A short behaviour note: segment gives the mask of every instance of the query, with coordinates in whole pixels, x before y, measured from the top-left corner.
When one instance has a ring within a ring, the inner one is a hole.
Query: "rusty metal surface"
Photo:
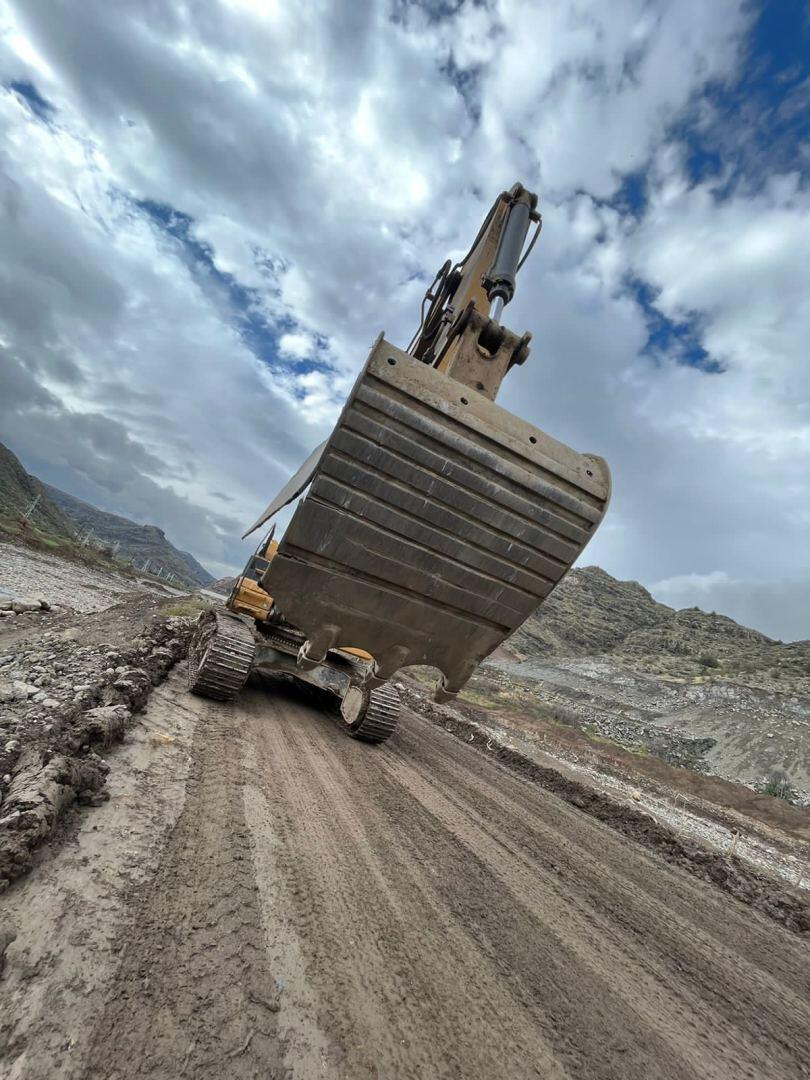
[[[334,694],[340,700],[352,684],[354,671],[348,666],[341,669],[330,663],[319,665],[309,671],[302,671],[296,664],[294,656],[265,644],[259,644],[256,650],[256,655],[252,670],[255,675],[262,676],[282,675],[293,678]]]
[[[436,367],[455,380],[494,401],[504,377],[513,365],[523,363],[529,354],[530,333],[519,336],[496,323],[470,305],[453,325],[443,354],[439,356]]]
[[[577,453],[469,389],[379,338],[319,461],[309,493],[299,505],[263,581],[286,620],[307,634],[309,656],[317,660],[338,643],[366,649],[375,657],[381,679],[407,664],[429,664],[441,669],[449,692],[459,690],[477,665],[540,605],[583,549],[603,517],[609,495],[610,475],[603,459]]]

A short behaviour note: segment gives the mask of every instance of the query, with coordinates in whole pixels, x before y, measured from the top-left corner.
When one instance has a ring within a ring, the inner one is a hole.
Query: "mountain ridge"
[[[28,472],[10,448],[0,442],[0,534],[16,542],[31,543],[31,538],[25,539],[26,531],[40,534],[39,543],[47,547],[64,549],[63,553],[71,551],[74,557],[82,551],[76,536],[90,530],[104,546],[114,549],[118,558],[134,560],[142,565],[151,560],[153,572],[163,571],[165,575],[174,574],[179,584],[193,587],[210,584],[216,579],[190,553],[176,548],[158,526],[139,524],[121,515],[112,514],[42,481]]]
[[[75,527],[50,498],[38,479],[27,472],[15,454],[0,442],[0,513],[6,517],[14,514],[18,519],[26,515],[31,525],[61,537],[72,537],[75,533]]]
[[[754,675],[760,672],[770,680],[788,677],[804,680],[810,676],[810,639],[787,643],[772,639],[761,632],[739,624],[729,617],[694,607],[677,610],[655,600],[646,588],[634,581],[620,581],[596,566],[573,569],[554,591],[537,614],[530,616],[510,639],[507,647],[521,658],[613,656],[646,670],[667,674],[695,675],[710,669],[729,675]]]
[[[66,516],[82,529],[90,529],[100,539],[113,546],[119,545],[117,552],[119,556],[145,563],[154,563],[149,568],[156,573],[161,570],[168,574],[174,574],[181,584],[207,585],[214,581],[214,577],[188,552],[180,550],[173,545],[159,526],[148,524],[142,525],[123,516],[104,511],[51,485],[41,482],[46,494]]]

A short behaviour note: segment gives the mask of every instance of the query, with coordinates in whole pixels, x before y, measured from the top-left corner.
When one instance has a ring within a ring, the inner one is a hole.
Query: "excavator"
[[[531,334],[516,334],[501,323],[503,310],[514,297],[517,277],[543,226],[536,196],[519,183],[496,197],[467,255],[458,262],[445,261],[424,295],[420,325],[405,351],[378,336],[329,438],[313,453],[245,534],[249,536],[302,494],[280,542],[273,525],[238,578],[226,603],[201,615],[189,651],[189,688],[194,693],[225,702],[235,697],[252,675],[288,678],[327,693],[337,720],[349,736],[371,743],[383,743],[395,730],[401,703],[392,678],[402,667],[425,664],[440,672],[433,696],[439,703],[453,700],[480,664],[540,606],[576,560],[604,517],[610,496],[610,469],[600,456],[579,453],[494,403],[505,374],[528,359]]]

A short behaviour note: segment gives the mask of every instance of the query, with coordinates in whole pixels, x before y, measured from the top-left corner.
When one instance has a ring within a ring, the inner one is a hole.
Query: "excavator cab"
[[[333,430],[245,535],[260,527],[306,490],[280,543],[270,534],[237,582],[225,612],[211,614],[197,631],[208,642],[235,634],[255,646],[242,680],[255,668],[279,671],[331,691],[341,702],[340,716],[350,735],[381,742],[394,730],[399,700],[389,680],[402,667],[419,664],[440,669],[435,699],[452,700],[480,663],[537,609],[580,555],[604,516],[610,495],[610,473],[602,457],[577,452],[497,405],[494,400],[505,373],[527,359],[531,334],[518,335],[500,324],[503,310],[514,295],[517,274],[541,232],[536,197],[518,184],[495,200],[467,256],[457,264],[445,263],[426,292],[420,326],[406,351],[378,337]],[[206,658],[192,646],[192,690],[207,693]]]

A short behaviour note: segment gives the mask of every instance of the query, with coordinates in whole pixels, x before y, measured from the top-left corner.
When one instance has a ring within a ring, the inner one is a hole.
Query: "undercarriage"
[[[221,607],[202,614],[189,651],[189,687],[193,693],[220,701],[231,701],[253,675],[288,678],[330,695],[338,707],[335,711],[337,721],[349,736],[371,743],[382,743],[395,731],[401,701],[396,688],[389,684],[370,686],[373,662],[338,649],[329,651],[324,661],[314,665],[301,657],[306,636],[282,622],[261,624]]]

